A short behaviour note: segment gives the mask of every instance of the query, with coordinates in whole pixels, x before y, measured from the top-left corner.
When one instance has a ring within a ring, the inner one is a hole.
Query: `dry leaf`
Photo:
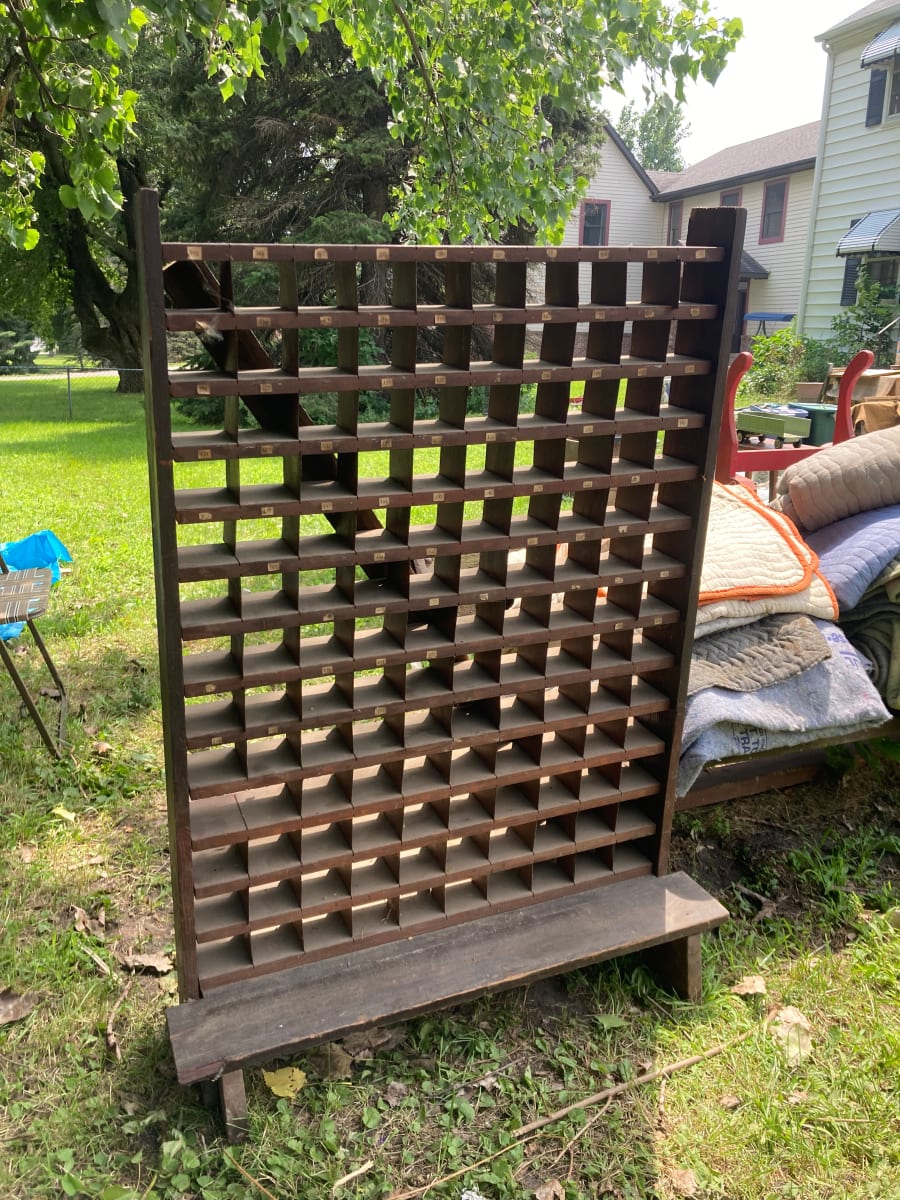
[[[535,1193],[536,1200],[565,1200],[565,1192],[563,1187],[559,1180],[555,1178],[544,1183],[535,1189]]]
[[[165,954],[124,954],[117,956],[122,965],[133,972],[148,973],[160,975],[165,975],[173,970],[172,960]]]
[[[37,853],[37,848],[34,846],[27,845],[19,847],[19,858],[23,864],[29,864],[34,861]]]
[[[96,918],[92,918],[85,910],[77,906],[73,905],[70,910],[73,917],[73,925],[76,932],[86,933],[101,940],[105,937],[105,910],[101,908]]]
[[[691,1168],[674,1170],[669,1173],[669,1179],[675,1191],[680,1195],[692,1197],[698,1194],[698,1183],[694,1172]]]
[[[102,740],[97,740],[91,743],[91,751],[96,755],[102,757],[108,756],[112,752],[113,747],[109,742]]]
[[[326,1080],[343,1080],[351,1078],[353,1058],[337,1043],[330,1043],[322,1046],[308,1053],[306,1057],[308,1063],[319,1077]]]
[[[51,813],[58,816],[67,821],[74,823],[76,818],[74,813],[69,810],[62,805],[58,805],[52,808]]]
[[[742,1102],[741,1098],[735,1095],[726,1094],[719,1097],[718,1105],[731,1112],[741,1106]]]
[[[395,1048],[402,1043],[406,1035],[406,1029],[404,1025],[400,1025],[387,1029],[377,1027],[364,1031],[349,1034],[341,1040],[342,1047],[351,1057],[355,1061],[362,1061],[372,1058],[376,1050],[383,1050],[387,1051]]]
[[[286,1067],[272,1072],[266,1071],[262,1072],[265,1084],[274,1095],[290,1099],[295,1098],[305,1085],[307,1081],[306,1073],[295,1067]]]
[[[769,1027],[773,1037],[782,1045],[789,1064],[796,1065],[811,1053],[812,1043],[809,1022],[805,1015],[793,1006],[788,1006],[779,1010],[770,1018]]]
[[[37,995],[30,993],[19,995],[8,989],[0,989],[0,1025],[8,1024],[22,1019],[29,1014],[38,1001]]]
[[[408,1089],[406,1085],[401,1082],[396,1081],[392,1081],[388,1086],[384,1097],[388,1105],[392,1108],[396,1108],[408,1094]]]
[[[756,975],[747,975],[731,987],[730,991],[734,994],[742,996],[753,995],[767,995],[767,990],[766,983],[762,976]]]
[[[39,696],[59,700],[61,695],[60,690],[54,687],[44,686],[39,689]]]

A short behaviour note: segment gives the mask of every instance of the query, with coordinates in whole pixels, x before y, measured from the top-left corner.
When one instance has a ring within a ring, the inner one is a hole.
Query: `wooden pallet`
[[[197,1014],[175,1051],[180,1066],[217,993],[247,984],[259,998],[316,968],[326,979],[376,955],[416,956],[423,939],[439,935],[447,946],[494,921],[501,943],[513,911],[534,906],[536,922],[579,895],[613,914],[617,895],[653,897],[666,870],[685,685],[740,254],[743,213],[714,209],[694,214],[686,247],[295,246],[161,243],[154,195],[140,199],[148,430],[180,995]],[[215,371],[170,371],[165,337],[193,328],[214,355]],[[172,399],[221,396],[219,427],[186,433],[171,428]],[[360,330],[382,330],[388,360],[379,366],[360,362]],[[300,301],[311,271],[325,272],[335,303],[305,307]],[[375,389],[390,400],[387,420],[363,422],[359,394]],[[272,292],[271,303],[240,304],[249,266]],[[302,403],[309,394],[330,397],[332,423],[312,426]],[[317,360],[302,330],[332,335],[337,366]],[[360,281],[377,273],[392,302],[367,306]],[[440,280],[441,302],[420,302],[420,272]],[[379,1020],[404,1010],[402,987],[379,1003]],[[628,267],[642,273],[640,302],[625,302]],[[490,338],[490,358],[473,358],[475,328]],[[473,387],[486,389],[484,413],[467,412]],[[260,428],[240,426],[239,400],[250,406]],[[487,302],[476,296],[475,270],[491,279]],[[523,411],[523,387],[536,386],[534,412]],[[585,393],[578,408],[569,402],[573,383]],[[267,351],[256,335],[276,333]]]

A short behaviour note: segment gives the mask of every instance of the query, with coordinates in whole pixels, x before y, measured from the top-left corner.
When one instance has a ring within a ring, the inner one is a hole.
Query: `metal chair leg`
[[[0,657],[14,683],[27,710],[48,750],[57,758],[62,758],[62,751],[51,735],[4,641],[0,638]],[[37,634],[36,641],[53,679],[60,691],[60,720],[59,743],[64,741],[64,725],[67,703],[64,688],[41,637]],[[27,621],[33,635],[37,632],[31,621]]]

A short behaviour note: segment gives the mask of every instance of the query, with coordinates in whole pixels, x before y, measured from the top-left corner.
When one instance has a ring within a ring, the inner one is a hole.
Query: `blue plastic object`
[[[0,552],[9,570],[18,570],[30,568],[51,568],[52,583],[57,583],[61,577],[59,562],[72,562],[71,556],[67,548],[51,530],[42,530],[16,542],[0,543]],[[15,623],[0,624],[0,639],[9,640],[18,636],[24,628],[24,621]]]

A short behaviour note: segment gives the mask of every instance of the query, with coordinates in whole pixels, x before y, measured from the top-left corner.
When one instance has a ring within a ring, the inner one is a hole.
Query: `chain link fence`
[[[0,367],[0,398],[16,383],[41,382],[49,389],[58,393],[62,409],[70,421],[77,416],[79,391],[89,388],[94,389],[101,387],[124,397],[143,393],[143,371],[138,368],[115,368],[81,367],[77,365],[46,365],[36,364],[24,369],[16,366]]]

